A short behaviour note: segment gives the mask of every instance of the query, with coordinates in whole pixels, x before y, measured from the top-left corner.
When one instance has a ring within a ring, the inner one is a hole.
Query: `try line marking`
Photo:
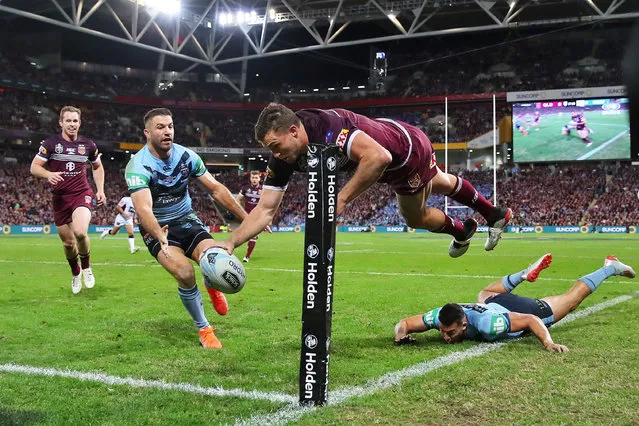
[[[114,376],[106,374],[47,368],[6,363],[0,365],[0,372],[24,374],[38,376],[71,378],[76,380],[102,383],[108,385],[126,385],[138,388],[152,388],[170,391],[178,391],[220,397],[228,396],[288,404],[283,408],[270,414],[252,416],[248,419],[236,419],[236,425],[278,425],[297,420],[304,415],[318,409],[314,407],[299,407],[298,396],[275,392],[264,392],[255,390],[227,389],[220,387],[204,387],[196,384],[167,382],[159,380],[148,380]],[[338,405],[351,398],[366,396],[397,385],[404,379],[422,376],[437,369],[498,350],[508,343],[481,343],[468,349],[413,365],[401,370],[388,373],[378,378],[367,381],[364,385],[342,388],[329,393],[328,405]],[[572,313],[554,326],[560,326],[629,300],[639,292],[635,292],[629,295],[624,295]]]
[[[367,396],[400,384],[402,380],[422,376],[432,371],[498,350],[505,346],[508,342],[498,343],[481,343],[463,351],[455,352],[451,354],[422,362],[398,371],[388,373],[376,379],[371,379],[363,385],[344,388],[329,392],[328,405],[334,406],[352,398]],[[248,419],[236,419],[236,426],[254,426],[281,425],[298,420],[303,416],[318,409],[317,407],[301,407],[295,402],[273,413],[262,415],[255,415]],[[553,326],[554,328],[588,316],[599,311],[629,300],[639,292],[635,292],[628,295],[624,295],[569,314],[562,320]]]

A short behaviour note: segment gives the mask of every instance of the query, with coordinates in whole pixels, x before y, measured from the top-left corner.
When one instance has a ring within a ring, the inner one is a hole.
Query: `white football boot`
[[[72,292],[73,294],[77,294],[82,290],[82,286],[81,275],[79,274],[72,277],[72,282],[71,284],[72,288]]]
[[[636,274],[633,268],[620,262],[616,257],[612,256],[607,256],[604,262],[604,267],[611,266],[615,267],[615,276],[624,276],[628,278],[635,278]]]
[[[84,284],[84,286],[89,289],[94,287],[95,283],[95,279],[91,269],[92,268],[82,269],[82,273]]]

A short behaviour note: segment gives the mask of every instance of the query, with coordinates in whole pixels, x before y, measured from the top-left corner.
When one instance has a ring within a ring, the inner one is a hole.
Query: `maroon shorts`
[[[416,193],[422,189],[437,173],[437,164],[435,154],[431,143],[427,136],[419,129],[404,123],[398,123],[405,129],[409,136],[412,147],[410,154],[405,164],[396,170],[387,170],[384,174],[381,181],[387,183],[393,188],[394,192],[400,195],[411,195]]]
[[[54,194],[53,197],[54,222],[56,226],[64,225],[72,222],[72,213],[79,207],[87,207],[90,211],[93,206],[93,199],[94,195],[92,189],[87,189],[87,190],[75,193],[59,195]]]

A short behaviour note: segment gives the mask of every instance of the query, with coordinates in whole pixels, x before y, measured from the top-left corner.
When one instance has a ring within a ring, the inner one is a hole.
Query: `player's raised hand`
[[[158,240],[160,243],[161,250],[165,255],[167,258],[171,258],[171,255],[169,250],[168,237],[168,225],[164,225],[162,228],[162,233],[159,239]]]
[[[99,191],[96,194],[96,198],[97,204],[98,206],[102,206],[105,205],[106,201],[106,197],[104,193],[105,192]]]
[[[64,180],[63,176],[64,172],[49,172],[47,179],[49,183],[53,186],[57,185],[59,183],[63,182]]]
[[[228,238],[227,240],[219,241],[214,241],[213,247],[219,247],[226,250],[229,254],[230,255],[232,254],[235,247],[230,241]]]
[[[562,345],[554,343],[553,343],[545,347],[547,350],[553,352],[568,352],[568,350],[567,346]]]

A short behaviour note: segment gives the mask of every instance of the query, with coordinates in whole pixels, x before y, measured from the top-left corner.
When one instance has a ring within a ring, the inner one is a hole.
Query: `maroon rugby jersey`
[[[412,141],[406,129],[412,126],[405,123],[388,119],[372,119],[348,110],[335,108],[330,110],[310,109],[303,109],[296,112],[308,135],[309,143],[332,145],[337,145],[340,149],[338,160],[342,171],[355,169],[358,164],[350,159],[350,149],[353,138],[360,132],[364,132],[389,151],[392,157],[392,161],[380,179],[380,182],[386,182],[385,175],[402,167],[409,158],[412,148]],[[290,164],[271,155],[268,165],[267,176],[263,186],[267,189],[283,190],[287,185],[291,175],[295,171],[304,171],[306,167],[306,155],[302,156],[296,163]]]
[[[249,213],[256,207],[261,197],[262,191],[262,185],[260,184],[256,186],[248,185],[241,189],[240,193],[243,197],[245,212]]]
[[[60,133],[43,141],[38,152],[37,157],[47,162],[48,170],[52,172],[64,172],[62,176],[64,181],[52,187],[52,193],[58,195],[81,192],[86,190],[91,189],[87,179],[86,168],[86,162],[96,163],[99,159],[98,150],[96,145],[92,140],[79,136],[75,141],[71,142],[64,139]]]

